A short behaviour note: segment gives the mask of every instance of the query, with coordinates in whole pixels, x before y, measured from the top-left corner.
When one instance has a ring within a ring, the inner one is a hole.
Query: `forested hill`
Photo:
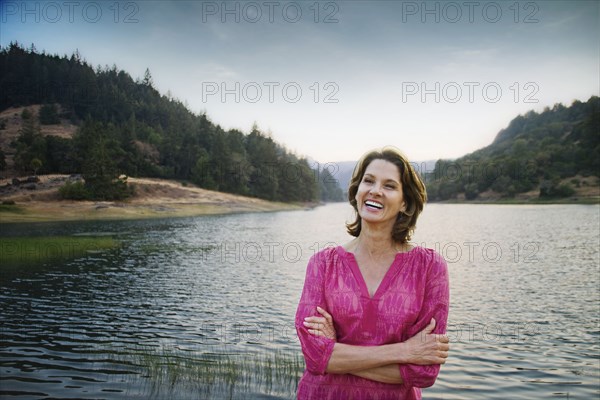
[[[528,199],[535,198],[553,198],[570,197],[594,185],[594,189],[588,193],[597,196],[600,171],[600,99],[594,95],[586,102],[574,101],[570,107],[558,104],[539,113],[531,111],[512,120],[506,129],[500,131],[490,145],[455,160],[438,160],[434,171],[426,175],[428,194],[431,200],[463,200],[514,198]]]
[[[113,67],[92,67],[76,52],[70,56],[50,55],[36,50],[33,45],[27,50],[15,42],[0,50],[0,111],[15,107],[42,105],[37,114],[28,109],[21,113],[22,125],[17,139],[0,150],[0,169],[10,168],[22,174],[81,173],[92,180],[102,176],[109,182],[121,174],[139,177],[157,177],[192,182],[204,188],[280,201],[340,200],[341,191],[329,171],[313,170],[306,159],[297,156],[255,127],[247,134],[238,130],[225,130],[210,121],[206,114],[193,114],[181,101],[156,91],[148,69],[143,79],[135,80],[126,72]],[[40,126],[72,124],[78,128],[72,138],[41,134]],[[7,121],[0,121],[0,138],[6,130]],[[112,197],[103,193],[97,193],[102,197]]]

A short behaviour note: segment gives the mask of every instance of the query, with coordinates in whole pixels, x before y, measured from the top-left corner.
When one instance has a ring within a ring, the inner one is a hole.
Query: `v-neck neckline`
[[[345,256],[349,263],[350,268],[359,286],[363,296],[370,300],[378,299],[387,287],[398,269],[398,260],[401,256],[410,254],[416,247],[416,246],[406,252],[397,252],[392,262],[372,296],[370,295],[366,281],[360,269],[354,253],[347,251],[341,244],[338,248]]]

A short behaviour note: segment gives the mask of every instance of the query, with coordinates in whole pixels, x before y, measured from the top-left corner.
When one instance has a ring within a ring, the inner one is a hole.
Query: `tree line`
[[[34,46],[26,49],[16,42],[0,50],[0,110],[42,103],[38,116],[24,110],[22,129],[15,143],[15,166],[22,172],[32,172],[34,164],[38,173],[82,173],[87,187],[70,187],[73,196],[92,198],[123,198],[129,194],[117,177],[121,175],[165,178],[192,182],[204,188],[284,202],[337,201],[342,199],[342,193],[334,177],[327,171],[312,168],[307,159],[294,154],[254,126],[248,134],[235,129],[225,130],[211,121],[205,113],[193,114],[181,101],[160,93],[154,88],[151,74],[147,69],[143,79],[134,80],[127,72],[109,66],[93,68],[76,52],[69,56],[52,55],[37,51]],[[64,118],[79,127],[72,139],[40,135],[40,124],[59,124]]]

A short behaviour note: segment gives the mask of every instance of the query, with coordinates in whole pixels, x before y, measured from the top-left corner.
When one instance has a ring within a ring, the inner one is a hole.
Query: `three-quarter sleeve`
[[[320,336],[315,336],[309,333],[307,328],[303,324],[305,317],[314,316],[321,316],[316,309],[317,306],[326,309],[324,293],[324,282],[328,248],[312,256],[308,263],[304,285],[300,301],[297,310],[295,320],[295,326],[300,342],[306,365],[306,369],[313,374],[324,375],[325,371],[333,350],[335,340],[330,339]]]
[[[436,325],[433,333],[445,335],[446,331],[449,308],[449,282],[447,265],[445,260],[437,253],[431,250],[431,256],[428,261],[427,276],[424,293],[424,300],[416,322],[407,332],[407,338],[413,337],[427,326],[433,317],[436,321]],[[421,388],[429,387],[434,384],[440,369],[440,365],[426,365],[400,364],[400,371],[404,384]]]

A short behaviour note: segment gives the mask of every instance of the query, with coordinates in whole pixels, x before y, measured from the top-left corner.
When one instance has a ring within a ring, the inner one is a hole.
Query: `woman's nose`
[[[381,192],[381,188],[379,184],[373,184],[371,188],[369,192],[369,193],[376,194],[380,194]]]

